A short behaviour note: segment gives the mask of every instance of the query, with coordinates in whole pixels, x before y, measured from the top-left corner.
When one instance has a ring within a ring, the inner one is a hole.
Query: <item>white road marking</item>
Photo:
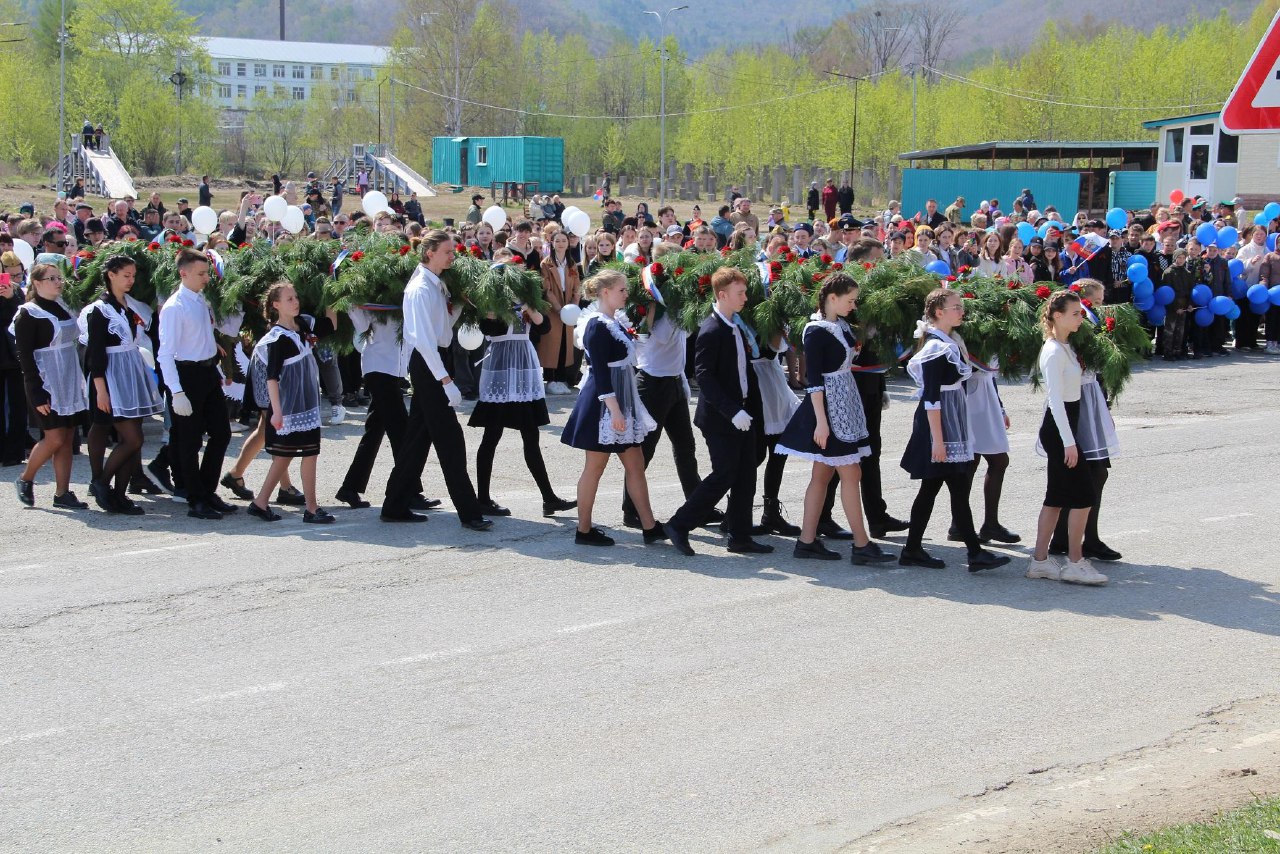
[[[31,570],[40,568],[43,564],[28,564],[26,565],[22,565],[4,568],[6,569],[0,571],[0,573],[11,571],[16,571]]]
[[[1209,523],[1226,521],[1234,519],[1252,517],[1254,514],[1250,512],[1241,512],[1243,513],[1238,513],[1215,517],[1207,517],[1201,521]]]
[[[603,621],[595,622],[564,627],[557,630],[557,633],[565,634],[574,633],[617,624],[622,620],[605,620]]]
[[[383,667],[400,666],[409,664],[435,660],[469,653],[471,648],[463,647],[447,650],[443,650],[418,654],[380,662],[376,667]]]
[[[192,548],[200,548],[209,546],[209,542],[194,542],[174,545],[99,555],[94,558],[100,560],[107,559],[111,559],[115,557],[134,556],[164,552]]]
[[[13,737],[0,741],[0,746],[8,745],[19,742],[30,741],[45,738],[65,732],[65,728],[53,728],[26,734],[19,736]]]
[[[254,686],[218,694],[208,695],[197,699],[191,702],[194,704],[231,699],[263,693],[268,693],[283,690],[287,684],[281,681],[264,685]]]

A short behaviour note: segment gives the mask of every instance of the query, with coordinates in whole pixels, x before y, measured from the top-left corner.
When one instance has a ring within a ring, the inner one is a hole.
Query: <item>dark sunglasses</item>
[[[54,241],[49,244],[57,248],[65,248],[67,245],[67,241]]]

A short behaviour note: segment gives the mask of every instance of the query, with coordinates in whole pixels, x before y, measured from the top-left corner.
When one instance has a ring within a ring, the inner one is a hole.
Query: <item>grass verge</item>
[[[1096,850],[1096,854],[1251,854],[1257,852],[1276,854],[1280,851],[1280,798],[1266,798],[1232,811],[1221,813],[1211,821],[1176,826],[1140,836],[1127,833],[1116,841]]]

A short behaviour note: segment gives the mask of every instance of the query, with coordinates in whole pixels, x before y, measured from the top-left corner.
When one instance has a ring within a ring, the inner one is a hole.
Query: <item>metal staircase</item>
[[[324,179],[328,182],[340,177],[353,193],[356,189],[355,185],[358,172],[364,170],[368,172],[370,189],[380,190],[389,195],[393,190],[405,196],[414,191],[421,198],[435,196],[436,192],[425,178],[393,155],[383,145],[353,145],[352,157],[335,159],[324,173]]]

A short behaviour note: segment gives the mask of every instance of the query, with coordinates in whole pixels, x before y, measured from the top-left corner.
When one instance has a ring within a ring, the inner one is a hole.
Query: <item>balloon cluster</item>
[[[1145,314],[1147,321],[1153,326],[1162,326],[1165,321],[1167,306],[1173,301],[1175,294],[1171,287],[1166,286],[1156,289],[1150,277],[1149,263],[1146,257],[1138,254],[1130,256],[1127,274],[1132,286],[1134,306]]]

